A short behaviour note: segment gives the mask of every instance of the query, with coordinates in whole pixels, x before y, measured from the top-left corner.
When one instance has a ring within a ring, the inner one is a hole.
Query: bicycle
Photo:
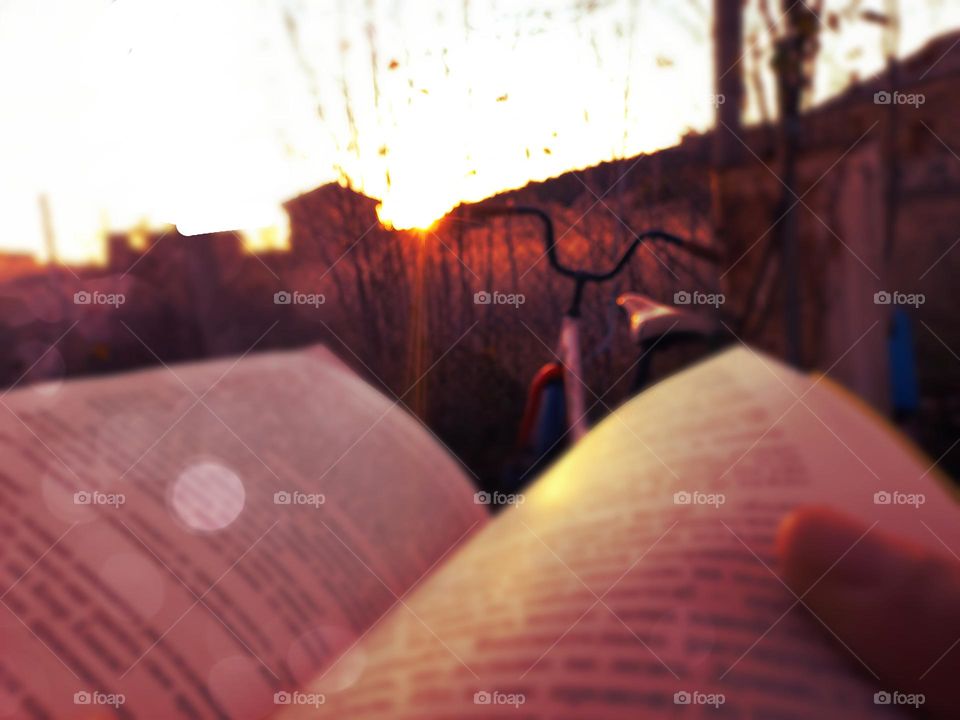
[[[470,215],[479,219],[509,215],[523,215],[535,217],[542,223],[545,254],[552,270],[574,282],[572,299],[562,318],[556,356],[560,360],[546,363],[536,374],[530,384],[517,439],[517,454],[535,457],[517,478],[504,480],[503,486],[506,491],[516,491],[525,479],[563,450],[579,441],[588,431],[588,415],[581,343],[581,308],[584,290],[588,284],[600,285],[616,278],[627,266],[641,245],[649,241],[662,241],[681,248],[692,256],[714,263],[719,259],[712,250],[662,230],[650,230],[634,235],[633,241],[612,268],[605,272],[594,272],[567,267],[559,258],[553,222],[546,212],[534,206],[495,206],[472,208]],[[695,340],[705,341],[712,349],[720,343],[720,323],[688,310],[662,304],[641,293],[627,292],[617,297],[617,304],[625,313],[629,322],[631,338],[640,352],[631,394],[639,393],[650,383],[651,363],[654,352]],[[515,469],[507,475],[518,475]]]

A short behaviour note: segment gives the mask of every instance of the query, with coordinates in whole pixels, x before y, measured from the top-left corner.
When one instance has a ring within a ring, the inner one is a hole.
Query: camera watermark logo
[[[877,305],[892,305],[911,306],[917,308],[924,304],[926,299],[924,294],[920,293],[904,293],[896,291],[892,292],[884,291],[879,291],[874,294],[874,303]]]
[[[325,295],[317,293],[306,293],[298,291],[279,291],[274,294],[273,299],[275,305],[305,305],[317,308],[321,305],[325,304]]]
[[[917,108],[925,104],[926,100],[925,95],[921,93],[905,93],[897,91],[879,91],[874,94],[874,103],[877,105],[908,105]]]
[[[118,708],[126,702],[125,695],[118,693],[105,693],[97,691],[87,691],[83,690],[74,693],[73,700],[74,704],[79,705],[86,705],[109,706]]]
[[[888,492],[886,491],[879,491],[874,494],[873,499],[874,504],[879,505],[895,505],[899,506],[904,505],[910,506],[917,508],[925,504],[926,500],[924,493],[905,493],[897,491]]]
[[[696,491],[679,491],[674,493],[673,498],[674,505],[705,505],[717,508],[725,504],[726,500],[725,495],[721,493],[707,493]]]
[[[325,495],[321,493],[306,493],[299,491],[278,491],[274,493],[273,499],[274,505],[279,505],[308,506],[317,508],[325,503]]]
[[[122,293],[106,293],[98,291],[78,291],[74,293],[73,300],[74,304],[79,305],[105,305],[117,308],[126,302],[126,296]]]
[[[886,691],[879,691],[874,694],[874,704],[879,705],[888,705],[911,706],[916,709],[925,703],[925,695],[921,693],[916,693],[910,694],[897,691],[890,692]]]
[[[725,703],[725,695],[721,693],[705,693],[698,691],[679,691],[674,693],[673,700],[675,705],[709,705],[718,708]]]
[[[480,491],[474,494],[474,503],[480,505],[522,505],[525,501],[525,497],[522,493],[512,494],[508,494],[500,492],[492,492]]]
[[[692,291],[681,290],[674,293],[673,301],[675,305],[681,305],[685,306],[692,305],[697,305],[712,306],[716,308],[725,303],[725,295],[721,293],[706,293],[699,291]]]
[[[496,291],[479,291],[474,294],[474,303],[478,305],[511,305],[517,308],[521,305],[525,303],[525,295],[518,293],[504,293]]]
[[[277,691],[274,695],[274,705],[288,705],[311,706],[317,708],[321,705],[325,704],[325,695],[320,693],[309,693],[298,691],[289,692],[285,691]]]
[[[473,699],[474,705],[506,705],[518,708],[525,703],[526,699],[524,693],[505,693],[497,691],[478,691],[474,693]]]
[[[91,505],[117,507],[124,505],[126,501],[124,493],[106,493],[99,491],[79,491],[74,494],[73,499],[74,505]]]

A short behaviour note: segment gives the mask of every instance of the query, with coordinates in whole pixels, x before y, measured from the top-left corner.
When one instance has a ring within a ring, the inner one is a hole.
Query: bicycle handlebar
[[[712,250],[662,230],[654,229],[638,234],[634,233],[634,240],[611,270],[599,273],[570,268],[562,264],[558,256],[553,223],[549,215],[542,209],[532,206],[504,206],[484,207],[470,208],[470,215],[481,218],[511,215],[532,215],[540,220],[544,227],[544,242],[548,259],[552,267],[560,274],[575,280],[600,283],[611,279],[622,271],[641,244],[645,241],[659,239],[684,249],[696,257],[712,262],[717,262],[720,257]]]

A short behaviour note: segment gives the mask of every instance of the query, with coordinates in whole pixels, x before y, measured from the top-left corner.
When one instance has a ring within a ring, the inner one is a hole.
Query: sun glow
[[[438,213],[435,206],[427,200],[418,203],[400,204],[395,207],[383,201],[377,204],[376,209],[377,216],[381,224],[389,230],[410,230],[422,232],[426,232],[434,228],[439,221],[451,210],[452,206]]]
[[[42,254],[43,240],[36,197],[48,194],[59,256],[69,262],[100,257],[103,212],[113,229],[134,227],[146,217],[151,226],[176,225],[184,234],[274,226],[275,209],[287,199],[337,179],[380,201],[379,219],[395,228],[427,228],[458,204],[604,160],[673,144],[687,128],[709,124],[709,48],[696,49],[659,80],[649,73],[671,32],[637,21],[633,59],[621,27],[630,17],[629,2],[583,14],[504,9],[478,2],[458,7],[436,0],[418,3],[310,4],[291,9],[254,0],[236,0],[226,5],[179,0],[157,3],[140,0],[60,0],[61,12],[37,13],[30,0],[10,0],[0,30],[0,62],[9,67],[31,67],[30,73],[0,78],[0,157],[0,203],[8,229],[0,244]],[[674,97],[656,113],[625,112],[623,86],[629,71],[640,92]],[[248,229],[249,243],[278,244]],[[61,18],[52,32],[48,18]]]
[[[0,25],[0,66],[25,70],[0,75],[0,208],[4,225],[0,248],[44,256],[44,228],[37,198],[47,196],[58,255],[67,262],[102,259],[105,216],[111,229],[175,224],[184,234],[242,229],[249,248],[285,248],[287,228],[278,215],[281,202],[328,182],[340,181],[379,201],[378,218],[391,228],[428,228],[457,205],[606,160],[649,152],[675,144],[685,132],[707,130],[713,119],[711,0],[572,3],[546,10],[538,1],[452,3],[441,1],[283,4],[249,0],[198,3],[193,0],[47,0],[41,13],[35,0],[6,0]],[[903,16],[903,52],[917,49],[924,39],[960,24],[960,6],[934,11],[929,2]],[[850,68],[825,65],[817,80],[817,95],[826,97],[840,86],[833,76],[849,79]],[[861,77],[883,60],[874,52],[861,70]],[[846,46],[835,49],[836,58],[852,55]],[[865,0],[865,5],[883,7],[882,0]]]

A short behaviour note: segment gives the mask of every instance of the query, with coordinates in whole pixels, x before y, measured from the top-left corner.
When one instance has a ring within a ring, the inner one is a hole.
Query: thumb
[[[960,674],[960,564],[953,557],[936,555],[826,508],[807,508],[793,512],[782,522],[776,543],[787,584],[871,671],[880,677],[883,690],[924,694],[926,707],[940,717],[958,717],[960,698],[956,688]]]

